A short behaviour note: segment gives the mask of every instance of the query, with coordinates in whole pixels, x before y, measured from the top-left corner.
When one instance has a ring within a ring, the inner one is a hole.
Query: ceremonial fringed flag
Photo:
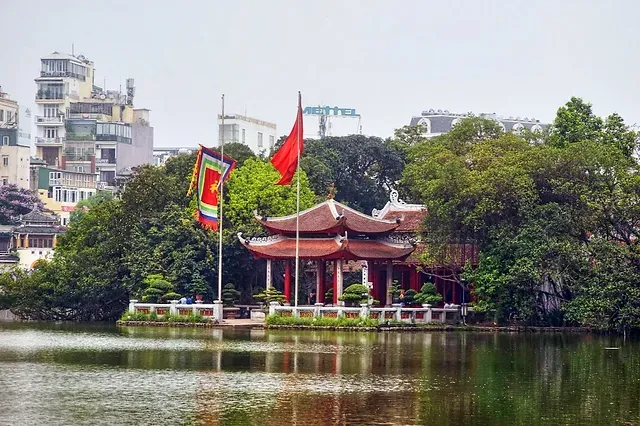
[[[281,176],[280,180],[275,185],[287,185],[291,184],[294,175],[299,165],[298,162],[303,150],[304,143],[303,136],[303,116],[301,102],[301,96],[299,93],[298,100],[298,108],[296,120],[290,134],[279,149],[272,158],[271,162]]]
[[[187,195],[191,195],[196,188],[198,206],[195,214],[198,220],[206,229],[218,230],[218,192],[222,185],[227,179],[235,167],[236,161],[223,156],[219,153],[201,145],[197,156],[197,160],[195,165],[189,190]]]

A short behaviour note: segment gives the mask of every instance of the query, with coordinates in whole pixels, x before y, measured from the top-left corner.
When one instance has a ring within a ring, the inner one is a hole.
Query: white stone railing
[[[411,308],[394,305],[392,307],[378,308],[373,308],[363,303],[360,307],[345,307],[341,306],[327,307],[322,304],[317,304],[314,306],[282,306],[275,302],[271,302],[269,309],[269,315],[278,314],[284,316],[301,317],[336,318],[340,317],[353,318],[368,318],[375,319],[382,323],[389,321],[411,323],[459,323],[461,317],[460,306],[455,306],[451,308],[433,308],[429,305],[425,305],[421,308]]]
[[[179,301],[175,300],[168,304],[140,303],[136,300],[130,300],[129,309],[129,313],[137,313],[141,312],[146,314],[155,313],[158,317],[162,317],[167,314],[174,315],[201,315],[202,317],[216,319],[221,321],[223,314],[223,307],[222,303],[217,301],[212,304],[197,303],[191,304],[179,304]]]

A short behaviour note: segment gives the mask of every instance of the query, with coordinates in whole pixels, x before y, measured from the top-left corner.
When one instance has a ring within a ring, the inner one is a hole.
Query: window
[[[4,185],[8,185],[8,178],[2,178],[1,182],[3,186]]]
[[[7,120],[5,121],[10,122],[14,121],[13,120],[12,112],[11,111],[7,111]]]
[[[4,146],[8,146],[9,144],[9,136],[3,136],[2,139],[2,145]]]
[[[59,110],[59,106],[57,105],[51,105],[49,106],[45,106],[44,112],[44,116],[48,118],[54,118],[58,116]]]
[[[242,129],[242,143],[245,144],[246,144],[246,140],[245,135],[246,137],[246,133],[245,129]]]
[[[262,148],[263,146],[263,133],[259,132],[258,133],[258,140],[257,144],[258,148]]]
[[[2,159],[2,164],[4,167],[8,167],[9,163],[9,159],[8,156],[3,156]]]
[[[269,138],[269,147],[272,148],[273,148],[275,143],[275,139],[273,135],[270,135]]]
[[[4,110],[0,109],[0,121],[4,121]]]
[[[49,128],[46,128],[45,131],[46,138],[48,138],[52,139],[57,137],[57,128],[53,127]]]

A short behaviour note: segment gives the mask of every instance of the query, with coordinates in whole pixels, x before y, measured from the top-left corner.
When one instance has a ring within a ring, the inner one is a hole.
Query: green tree
[[[77,203],[75,209],[71,212],[70,217],[70,223],[78,221],[87,211],[105,201],[109,201],[113,200],[113,193],[109,191],[98,191],[92,196],[88,198]]]
[[[283,216],[296,213],[296,176],[291,185],[285,186],[275,185],[280,175],[271,164],[257,159],[247,159],[240,168],[233,173],[225,186],[225,203],[223,207],[224,247],[224,257],[223,272],[225,281],[236,283],[237,289],[241,291],[243,299],[248,301],[256,288],[265,286],[265,263],[255,260],[245,247],[241,245],[237,237],[237,232],[242,232],[246,236],[263,236],[267,234],[261,225],[255,219],[255,213],[269,217]],[[313,206],[315,196],[309,187],[309,182],[304,171],[300,172],[300,210]],[[278,276],[280,266],[276,261],[274,275]]]
[[[633,185],[637,170],[635,163],[619,148],[619,144],[605,142],[606,133],[588,107],[574,99],[567,106],[560,109],[554,133],[534,144],[513,134],[504,134],[487,120],[475,118],[464,120],[446,135],[419,143],[410,149],[410,163],[405,170],[404,179],[425,202],[429,212],[424,225],[425,262],[441,265],[456,264],[451,244],[473,243],[479,251],[479,264],[465,266],[463,277],[473,284],[477,309],[492,313],[501,321],[517,320],[527,323],[542,323],[562,319],[563,308],[580,293],[586,283],[585,264],[593,238],[624,239],[623,244],[631,243],[635,207]]]
[[[397,187],[404,165],[404,150],[397,143],[379,138],[360,135],[352,135],[341,137],[327,137],[320,140],[306,140],[300,167],[308,174],[311,189],[322,198],[328,191],[330,185],[335,184],[336,192],[335,199],[363,212],[369,213],[375,208],[379,208],[387,202],[389,191]]]
[[[224,148],[224,155],[237,161],[237,167],[242,166],[247,159],[254,159],[257,157],[248,145],[238,142],[234,142],[230,143],[225,143]],[[219,148],[215,148],[214,150],[220,152]]]

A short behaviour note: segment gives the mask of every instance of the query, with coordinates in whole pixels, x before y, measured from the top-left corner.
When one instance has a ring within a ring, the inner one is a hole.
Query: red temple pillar
[[[285,266],[284,289],[284,293],[286,302],[289,303],[291,302],[291,263],[289,260],[285,260]]]
[[[337,260],[334,260],[333,263],[333,302],[332,300],[333,305],[337,305],[338,301],[338,274],[337,267],[338,269],[338,264]]]
[[[326,265],[324,260],[317,260],[317,277],[316,301],[319,303],[324,303],[325,299],[325,291]]]
[[[452,288],[452,303],[457,304],[458,304],[457,297],[458,283],[456,282],[451,282]]]
[[[416,291],[419,291],[418,275],[418,271],[414,268],[416,267],[411,267],[410,270],[410,289],[412,289]]]
[[[376,292],[375,294],[376,289],[374,267],[375,269],[374,262],[370,260],[367,263],[368,269],[368,273],[367,280],[372,283],[372,287],[369,292],[372,298],[375,299],[376,297]]]

